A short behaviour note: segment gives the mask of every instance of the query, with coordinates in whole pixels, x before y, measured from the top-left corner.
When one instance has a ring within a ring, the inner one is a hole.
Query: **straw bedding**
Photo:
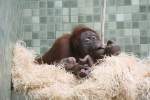
[[[20,43],[16,43],[13,53],[14,54],[13,58],[12,73],[12,78],[13,86],[15,91],[21,93],[28,95],[32,100],[150,100],[150,61],[149,59],[145,60],[138,59],[138,58],[132,55],[127,54],[123,53],[118,56],[106,57],[102,62],[97,65],[94,65],[92,71],[91,76],[87,79],[76,79],[71,73],[67,72],[63,69],[63,65],[49,65],[45,64],[39,65],[34,63],[34,58],[36,57],[36,53],[33,51],[28,49]]]

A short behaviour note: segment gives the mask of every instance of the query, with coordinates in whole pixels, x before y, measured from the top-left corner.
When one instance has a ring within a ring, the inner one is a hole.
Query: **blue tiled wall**
[[[74,26],[81,23],[86,25],[94,29],[99,32],[100,32],[100,24],[101,26],[100,20],[101,0],[22,0],[23,14],[23,29],[24,39],[29,47],[31,47],[36,50],[39,54],[45,52],[52,45],[56,38],[60,36],[64,33],[69,33]],[[107,0],[106,20],[105,31],[105,40],[111,39],[116,41],[117,43],[121,45],[123,51],[129,52],[133,52],[138,55],[141,56],[145,56],[149,55],[150,47],[150,20],[150,1],[148,0]]]
[[[63,34],[66,33],[70,33],[71,30],[74,26],[79,24],[80,23],[86,24],[88,26],[98,31],[100,31],[100,1],[98,0],[24,0],[22,4],[23,10],[23,29],[24,39],[29,47],[31,47],[36,50],[39,54],[44,52],[52,45],[56,38],[57,38]]]
[[[150,1],[148,0],[107,0],[107,9],[106,16],[107,16],[106,20],[106,25],[105,36],[106,40],[108,39],[112,39],[116,41],[117,41],[117,43],[121,45],[122,49],[127,52],[133,52],[138,55],[142,57],[145,56],[149,56],[150,52],[149,53],[150,49]]]

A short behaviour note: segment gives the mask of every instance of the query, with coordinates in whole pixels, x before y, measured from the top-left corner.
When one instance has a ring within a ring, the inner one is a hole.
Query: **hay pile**
[[[42,65],[38,65],[33,62],[35,57],[35,55],[34,51],[29,50],[25,47],[23,46],[19,43],[17,43],[14,49],[14,53],[12,69],[12,80],[14,89],[16,92],[28,94],[31,99],[42,100],[150,100],[150,68],[148,60],[144,61],[142,61],[139,59],[133,56],[125,54],[122,54],[116,57],[115,56],[111,57],[108,57],[104,59],[103,63],[99,64],[100,65],[93,66],[93,69],[91,77],[87,79],[78,80],[70,73],[65,71],[62,67],[62,65],[58,66],[60,67],[55,67],[55,65],[48,65],[44,64]]]

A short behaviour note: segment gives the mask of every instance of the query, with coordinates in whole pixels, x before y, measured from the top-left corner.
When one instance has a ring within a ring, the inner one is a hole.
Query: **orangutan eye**
[[[86,38],[85,41],[90,41],[90,39],[88,38]]]
[[[97,37],[93,36],[92,35],[91,40],[96,40],[96,38]]]

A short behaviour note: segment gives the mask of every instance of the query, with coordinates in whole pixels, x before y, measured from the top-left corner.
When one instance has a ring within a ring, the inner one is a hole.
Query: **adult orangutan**
[[[106,47],[103,47],[100,38],[97,33],[97,32],[85,26],[81,25],[75,27],[71,33],[72,34],[66,34],[57,39],[50,50],[47,52],[41,57],[35,60],[40,64],[45,63],[50,64],[62,62],[66,66],[64,66],[66,70],[71,70],[74,74],[80,76],[78,77],[83,77],[87,76],[90,72],[90,68],[94,62],[95,63],[98,59],[101,59],[106,55],[110,56],[114,54],[115,55],[120,53],[120,47],[116,45],[115,44],[114,46],[112,41],[108,41]]]

